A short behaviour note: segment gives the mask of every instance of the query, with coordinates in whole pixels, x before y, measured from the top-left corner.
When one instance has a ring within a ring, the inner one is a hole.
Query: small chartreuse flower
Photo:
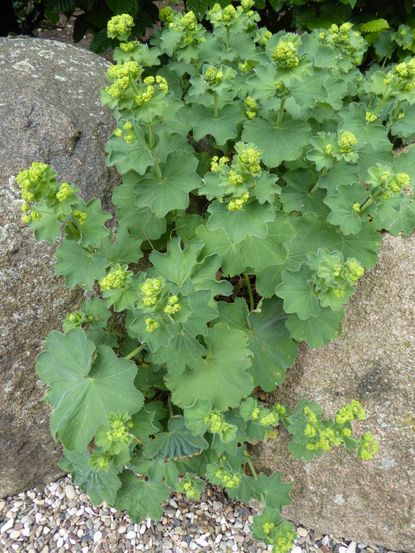
[[[299,38],[296,37],[295,39],[281,39],[277,44],[273,50],[271,55],[273,60],[277,63],[278,66],[284,69],[292,69],[298,66],[300,62],[300,57],[298,52],[299,44]]]
[[[100,471],[107,472],[109,468],[111,461],[111,457],[108,453],[95,451],[90,455],[89,462],[92,468],[96,471]]]
[[[415,56],[408,61],[404,61],[394,66],[386,75],[384,79],[384,84],[391,88],[390,93],[394,95],[398,94],[402,92],[406,93],[411,92],[415,89]]]
[[[120,15],[113,16],[108,22],[107,27],[107,33],[109,38],[117,39],[121,41],[126,41],[130,36],[132,30],[134,26],[134,20],[132,16],[127,14]]]
[[[377,454],[379,447],[378,443],[374,437],[371,433],[367,432],[362,435],[358,447],[358,455],[362,460],[369,461]]]
[[[195,500],[199,500],[205,484],[201,479],[196,477],[193,475],[188,473],[177,483],[176,487],[176,491],[182,493],[189,499]]]
[[[148,278],[139,286],[139,290],[141,297],[141,303],[144,308],[154,308],[158,301],[162,292],[164,283],[161,278]]]
[[[117,455],[132,443],[134,436],[130,433],[133,426],[131,418],[127,413],[114,413],[108,416],[108,423],[106,427],[99,429],[95,437],[95,444],[112,455]]]
[[[129,268],[126,266],[115,265],[104,278],[102,278],[99,282],[100,287],[103,292],[112,290],[125,288],[129,281],[129,278],[133,273],[127,269]]]
[[[245,192],[240,196],[233,199],[228,202],[227,208],[230,212],[234,212],[242,210],[246,203],[248,202],[250,197],[248,192]]]
[[[237,427],[228,423],[225,419],[224,414],[217,410],[214,410],[205,417],[203,421],[207,428],[207,430],[213,434],[217,434],[220,435],[220,439],[225,443],[232,441],[235,437],[237,429]]]
[[[368,45],[359,32],[353,29],[353,23],[347,22],[340,25],[333,24],[326,30],[320,32],[319,37],[322,43],[337,51],[351,60],[354,65],[361,65],[363,57]]]

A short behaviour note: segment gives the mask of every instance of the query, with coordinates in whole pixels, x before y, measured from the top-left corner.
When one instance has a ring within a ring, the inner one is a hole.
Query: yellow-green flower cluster
[[[205,42],[204,31],[201,25],[198,24],[197,19],[193,11],[189,11],[183,15],[177,12],[173,17],[173,20],[168,24],[169,28],[177,32],[182,34],[181,40],[178,47],[187,47],[196,44]]]
[[[146,328],[146,332],[151,333],[152,333],[160,327],[159,322],[158,322],[154,319],[150,317],[149,317],[145,319]]]
[[[65,322],[70,324],[73,327],[78,327],[86,323],[94,323],[96,319],[93,316],[87,315],[81,311],[73,311],[75,312],[68,313],[65,318]]]
[[[358,448],[358,456],[363,460],[367,461],[372,459],[377,453],[379,448],[378,443],[374,437],[371,433],[367,432],[361,436]]]
[[[339,424],[344,424],[352,422],[354,420],[364,420],[366,417],[366,413],[361,403],[357,400],[352,400],[350,404],[346,405],[340,409],[337,413],[335,417],[335,422]]]
[[[160,20],[166,25],[168,25],[173,22],[174,18],[174,13],[173,9],[169,6],[165,6],[165,7],[160,8],[159,13]]]
[[[130,433],[130,429],[132,428],[133,424],[128,414],[124,413],[118,413],[109,415],[109,426],[106,432],[106,437],[109,442],[115,442],[119,443],[126,444],[130,443],[132,439],[132,435]]]
[[[81,226],[84,225],[88,217],[87,213],[84,212],[79,210],[75,210],[72,212],[72,216],[76,219],[77,224]]]
[[[365,118],[366,122],[370,123],[376,121],[378,118],[378,116],[372,112],[368,111],[365,114]]]
[[[115,81],[119,79],[126,78],[133,80],[137,79],[143,73],[143,68],[135,61],[129,61],[121,64],[111,65],[107,70],[107,76],[110,80]]]
[[[298,43],[293,40],[281,39],[276,46],[272,52],[272,59],[277,62],[278,66],[286,69],[290,69],[294,68],[298,66],[300,62],[300,58],[298,54]]]
[[[340,271],[340,276],[345,279],[352,283],[356,283],[364,274],[364,268],[357,260],[353,258],[349,258],[343,265]]]
[[[127,282],[128,277],[132,272],[128,271],[126,266],[116,265],[106,276],[99,281],[99,284],[102,291],[107,291],[115,289],[120,289],[124,287]]]
[[[304,430],[304,436],[309,439],[306,445],[306,448],[311,451],[319,450],[328,451],[334,447],[338,447],[344,443],[344,436],[341,429],[334,428],[330,426],[325,426],[310,407],[306,406],[303,410],[307,423]]]
[[[391,86],[394,90],[394,91],[409,92],[415,89],[415,56],[408,61],[405,61],[398,64],[392,69],[387,73],[384,79],[384,83]]]
[[[26,202],[32,202],[38,200],[49,193],[49,189],[51,185],[56,187],[56,182],[55,180],[56,174],[47,164],[39,162],[33,162],[30,168],[22,171],[18,173],[16,180],[21,190],[21,197]]]
[[[218,69],[213,66],[208,66],[205,70],[203,74],[203,78],[208,85],[212,87],[218,86],[222,82],[224,77],[224,73],[222,69]]]
[[[119,44],[119,48],[125,53],[129,53],[133,51],[139,44],[139,42],[137,41],[131,41],[127,42],[123,42]]]
[[[110,66],[107,71],[107,77],[112,81],[114,81],[110,86],[105,89],[108,94],[113,98],[117,99],[122,97],[130,89],[130,85],[140,77],[144,69],[135,61],[129,61],[124,63]]]
[[[169,90],[167,80],[163,77],[158,75],[157,77],[149,76],[144,79],[145,90],[141,93],[135,96],[135,105],[140,106],[150,101],[155,95],[157,91],[159,91],[164,94],[167,94]]]
[[[108,22],[107,27],[107,33],[109,38],[113,38],[124,41],[128,39],[134,26],[134,20],[132,16],[128,14],[123,14],[112,17]]]
[[[389,166],[377,165],[379,166],[369,169],[369,176],[368,183],[372,185],[376,194],[377,189],[378,193],[382,199],[386,200],[401,193],[410,189],[411,187],[411,181],[410,176],[406,173],[394,173]]]
[[[234,212],[242,210],[246,203],[248,202],[249,198],[249,194],[250,193],[246,192],[245,193],[238,197],[229,201],[227,208],[230,212]]]
[[[251,60],[248,60],[244,62],[240,62],[238,65],[238,68],[241,72],[246,74],[247,73],[256,66],[255,62]]]
[[[229,431],[232,426],[228,423],[227,423],[222,413],[216,410],[214,410],[204,419],[204,423],[207,427],[209,432],[214,433],[223,433]]]
[[[255,99],[249,96],[244,100],[244,104],[247,108],[245,113],[248,119],[254,119],[257,115],[259,107],[258,104]]]
[[[356,145],[357,145],[358,141],[356,137],[352,132],[348,131],[343,131],[338,134],[338,145],[340,153],[344,154],[348,154],[353,152]]]
[[[189,475],[187,475],[179,481],[176,487],[176,490],[185,494],[187,498],[192,499],[199,499],[201,494],[199,489],[195,484],[194,479]]]
[[[118,137],[119,138],[123,137],[125,143],[130,144],[134,143],[136,139],[136,136],[134,130],[134,126],[132,122],[128,121],[123,124],[122,128],[119,127],[113,131],[114,136]]]
[[[241,475],[227,470],[223,468],[218,468],[213,475],[218,479],[222,486],[226,488],[231,489],[235,488],[239,486],[241,482]]]
[[[104,471],[104,472],[108,471],[110,465],[111,459],[110,455],[108,453],[94,452],[90,455],[89,463],[95,471]]]
[[[293,547],[294,541],[297,535],[293,528],[292,524],[286,521],[283,521],[277,526],[275,530],[272,534],[272,542],[271,542],[273,546],[272,553],[289,553]]]
[[[62,202],[64,201],[75,194],[75,190],[69,183],[65,182],[60,185],[57,193],[56,194],[56,198],[58,202]]]
[[[238,17],[238,13],[235,7],[231,4],[227,5],[226,7],[222,8],[220,4],[216,3],[208,12],[208,17],[212,24],[216,25],[221,24],[226,26],[230,26]]]
[[[272,36],[272,34],[269,30],[265,28],[262,28],[257,31],[257,33],[255,37],[255,41],[261,46],[265,47],[268,42]]]
[[[171,315],[176,314],[181,309],[181,305],[180,305],[178,296],[177,295],[173,295],[169,297],[169,298],[166,305],[163,310],[165,314]]]
[[[213,156],[212,161],[211,159],[210,170],[211,172],[215,173],[221,168],[225,167],[229,161],[229,158],[225,156],[220,157],[220,158],[217,156]]]
[[[229,183],[235,186],[242,184],[244,181],[244,177],[235,170],[231,168],[228,175],[228,179]]]
[[[238,156],[238,159],[243,166],[247,171],[253,175],[258,175],[261,171],[260,160],[261,162],[261,151],[256,148],[252,146],[248,145],[248,146],[240,148]]]
[[[343,256],[338,253],[330,253],[326,251],[320,251],[310,263],[310,267],[315,271],[314,284],[314,289],[323,307],[329,306],[333,309],[338,309],[351,294],[357,281],[364,275],[364,269],[360,263],[354,258],[349,258],[343,262]]]
[[[141,301],[145,307],[150,307],[154,306],[157,302],[162,288],[162,283],[160,279],[156,278],[149,278],[144,281],[144,283],[140,286],[140,290],[142,297]]]
[[[359,32],[353,30],[353,23],[347,22],[339,26],[335,24],[331,25],[329,29],[320,33],[319,36],[320,40],[326,45],[343,53],[348,55],[352,59],[353,63],[357,65],[361,64],[366,47],[366,43],[365,41]]]

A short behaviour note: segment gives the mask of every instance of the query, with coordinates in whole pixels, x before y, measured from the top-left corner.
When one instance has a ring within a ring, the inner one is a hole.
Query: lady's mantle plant
[[[231,498],[261,500],[265,510],[254,519],[254,536],[273,545],[276,553],[289,551],[295,535],[291,524],[281,519],[281,508],[289,502],[290,485],[282,483],[279,474],[256,474],[248,444],[275,437],[281,423],[292,437],[289,448],[295,457],[309,459],[342,444],[366,461],[375,454],[378,446],[370,433],[354,437],[351,422],[366,418],[358,400],[340,409],[333,419],[323,419],[318,404],[302,399],[294,410],[260,401],[258,391],[272,392],[282,382],[297,353],[297,340],[318,347],[338,336],[344,309],[365,269],[375,266],[382,230],[409,235],[415,225],[415,207],[412,191],[415,163],[411,147],[398,156],[392,151],[415,137],[415,58],[387,68],[372,67],[364,76],[358,68],[367,44],[349,23],[302,35],[281,32],[275,35],[258,27],[251,0],[244,0],[239,7],[215,5],[208,15],[214,31],[205,31],[191,11],[183,15],[163,9],[164,27],[149,46],[130,39],[131,17],[119,15],[109,23],[109,35],[122,41],[113,54],[117,63],[108,69],[109,86],[102,91],[102,102],[114,111],[118,124],[107,144],[108,164],[117,168],[123,180],[113,193],[117,225],[105,226],[112,216],[102,210],[98,200],[83,202],[73,184],[58,182],[55,170],[40,162],[18,175],[23,201],[23,218],[34,230],[38,239],[56,240],[65,235],[58,248],[56,270],[69,287],[81,286],[88,294],[80,310],[67,315],[63,333],[51,332],[38,362],[38,373],[49,388],[47,399],[52,407],[51,429],[66,451],[62,464],[96,504],[104,500],[138,519],[161,516],[163,503],[175,489],[194,499],[199,497],[206,480],[224,487]]]

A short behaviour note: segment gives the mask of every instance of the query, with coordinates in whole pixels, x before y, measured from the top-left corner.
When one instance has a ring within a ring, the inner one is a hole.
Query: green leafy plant
[[[260,29],[250,0],[244,0],[239,7],[215,5],[209,13],[211,33],[201,26],[193,13],[179,14],[163,9],[164,26],[148,46],[129,39],[134,19],[126,14],[110,20],[108,34],[121,41],[108,72],[109,84],[102,92],[102,103],[113,109],[118,124],[107,144],[107,162],[123,176],[112,197],[117,218],[109,228],[110,214],[103,211],[98,200],[83,201],[72,183],[59,183],[54,169],[37,162],[16,177],[22,192],[23,220],[32,227],[38,239],[59,240],[56,270],[69,287],[80,286],[88,295],[80,309],[66,316],[63,333],[51,332],[36,366],[48,389],[47,400],[52,407],[51,430],[64,447],[63,465],[96,504],[105,500],[136,519],[161,517],[163,503],[174,490],[198,499],[207,479],[241,501],[260,500],[265,508],[252,525],[255,537],[272,544],[276,553],[289,551],[295,535],[292,525],[281,518],[281,510],[289,501],[290,485],[282,482],[279,474],[257,474],[251,444],[274,438],[280,424],[291,434],[289,449],[296,458],[310,459],[335,447],[344,446],[366,461],[375,455],[378,446],[371,433],[353,436],[352,421],[366,418],[358,400],[340,409],[332,419],[324,419],[317,403],[301,399],[294,409],[259,399],[282,383],[295,360],[298,340],[317,348],[339,336],[345,306],[366,269],[375,266],[382,231],[409,234],[415,226],[415,205],[411,187],[415,169],[413,147],[403,147],[414,138],[415,58],[384,68],[374,66],[363,75],[359,67],[368,45],[350,23],[301,35]]]

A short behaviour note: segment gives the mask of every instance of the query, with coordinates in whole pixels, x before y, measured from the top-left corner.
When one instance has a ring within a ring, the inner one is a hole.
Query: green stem
[[[226,39],[225,43],[226,47],[226,50],[229,50],[230,40],[230,31],[229,27],[226,27]]]
[[[253,464],[250,458],[248,458],[247,461],[247,463],[251,472],[251,473],[255,480],[259,479],[258,478],[258,476]]]
[[[135,355],[144,349],[144,344],[142,344],[130,352],[127,356],[124,357],[124,359],[128,360],[132,359]]]
[[[171,401],[171,397],[169,395],[168,400],[168,405],[169,413],[170,417],[173,417],[174,415],[173,406]]]
[[[319,182],[318,179],[314,186],[310,189],[309,194],[313,194],[318,188]]]
[[[360,212],[362,212],[368,207],[372,204],[373,204],[373,198],[371,197],[369,197],[360,208]]]
[[[72,221],[68,220],[66,224],[66,225],[70,230],[73,234],[75,236],[79,237],[80,235],[79,229],[76,226]]]
[[[252,288],[248,274],[244,274],[249,298],[250,306],[250,311],[253,311],[255,306],[254,302],[254,298]]]
[[[280,108],[278,113],[277,122],[277,126],[281,124],[283,118],[284,112],[286,98],[282,98],[280,102]]]

